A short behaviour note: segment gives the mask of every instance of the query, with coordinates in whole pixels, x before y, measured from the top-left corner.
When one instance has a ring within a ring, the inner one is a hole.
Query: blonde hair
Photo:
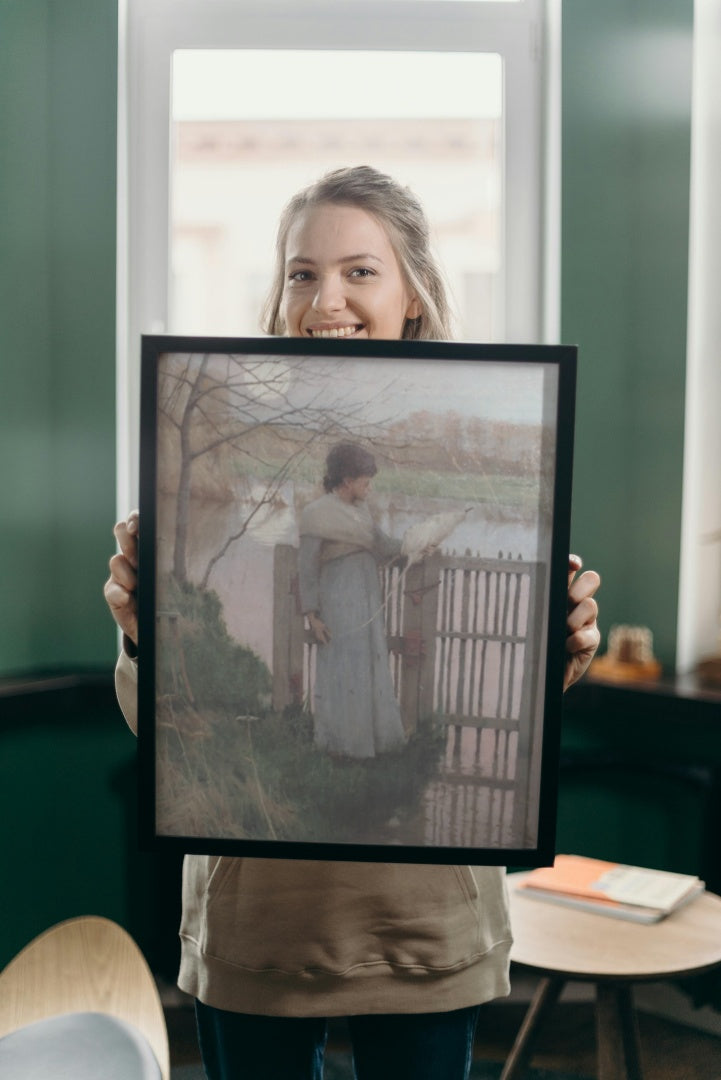
[[[285,264],[288,233],[298,216],[308,208],[328,203],[358,207],[373,215],[386,229],[405,280],[420,302],[422,315],[406,320],[401,335],[403,339],[447,340],[452,337],[451,313],[442,274],[431,252],[428,222],[421,204],[411,190],[370,166],[355,166],[332,171],[294,196],[285,207],[280,219],[276,242],[276,258],[273,284],[264,308],[262,326],[265,332],[274,335],[284,335],[286,329],[281,310],[285,281]]]

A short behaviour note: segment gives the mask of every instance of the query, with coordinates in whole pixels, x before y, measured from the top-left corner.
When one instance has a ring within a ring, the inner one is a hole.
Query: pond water
[[[256,509],[263,492],[262,484],[251,480],[244,484],[235,501],[224,502],[196,499],[192,501],[187,573],[190,580],[200,584],[210,563],[230,537],[247,525],[244,535],[230,544],[224,555],[216,562],[208,578],[207,587],[215,590],[220,598],[228,631],[236,640],[250,648],[269,665],[272,661],[273,581],[274,546],[278,544],[298,545],[297,507],[300,497],[291,483],[279,487],[270,505]],[[517,508],[478,503],[441,546],[443,551],[474,554],[490,559],[505,558],[532,560],[538,558],[539,542],[536,522],[523,517]],[[409,526],[442,510],[461,509],[470,504],[448,500],[375,495],[370,506],[382,530],[400,539]],[[162,496],[158,505],[159,571],[168,571],[172,565],[174,522],[174,497]],[[306,502],[310,495],[303,493]]]

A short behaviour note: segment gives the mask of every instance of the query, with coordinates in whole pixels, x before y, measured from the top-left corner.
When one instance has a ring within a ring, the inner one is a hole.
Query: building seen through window
[[[369,164],[408,184],[421,199],[431,223],[435,250],[446,272],[456,315],[458,337],[469,340],[497,340],[502,336],[503,204],[502,62],[498,56],[486,54],[448,56],[407,54],[382,63],[383,54],[266,54],[262,59],[267,79],[281,90],[263,102],[262,110],[234,87],[234,73],[246,66],[248,54],[238,51],[220,54],[205,69],[207,82],[199,89],[201,54],[176,54],[174,77],[171,182],[170,332],[180,333],[253,335],[259,333],[259,316],[271,278],[276,225],[283,206],[295,192],[327,171],[343,166]],[[409,110],[408,86],[420,64],[430,88],[438,76],[446,79],[450,60],[461,77],[433,107],[434,115],[423,115],[425,95],[415,96]],[[334,87],[340,63],[345,72],[337,95],[322,86]],[[470,103],[462,90],[473,83],[479,91]],[[308,64],[318,93],[308,91]],[[378,84],[373,94],[365,91],[369,79]]]

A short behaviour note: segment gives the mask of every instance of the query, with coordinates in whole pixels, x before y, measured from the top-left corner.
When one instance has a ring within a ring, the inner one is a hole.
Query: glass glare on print
[[[541,777],[549,735],[547,678],[548,628],[556,504],[558,371],[553,363],[522,362],[523,347],[484,347],[402,342],[359,342],[342,358],[331,340],[258,339],[233,346],[214,338],[196,351],[196,338],[158,356],[154,448],[156,481],[143,520],[154,519],[155,545],[152,582],[141,588],[141,616],[154,629],[156,657],[152,695],[140,691],[152,728],[156,834],[213,851],[220,842],[312,847],[313,857],[338,857],[338,847],[414,852],[420,860],[462,849],[500,860],[507,851],[532,853],[538,847]],[[341,452],[367,483],[346,501],[332,465]],[[456,358],[462,349],[485,350],[482,363]],[[318,636],[310,616],[320,618],[328,637]]]

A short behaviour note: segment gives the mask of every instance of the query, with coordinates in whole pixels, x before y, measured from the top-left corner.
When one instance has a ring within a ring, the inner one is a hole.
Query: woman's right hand
[[[115,555],[109,560],[110,576],[104,587],[104,596],[114,619],[124,634],[137,646],[138,639],[137,586],[139,515],[137,510],[131,512],[126,520],[117,523],[114,528],[114,533],[121,552]]]

